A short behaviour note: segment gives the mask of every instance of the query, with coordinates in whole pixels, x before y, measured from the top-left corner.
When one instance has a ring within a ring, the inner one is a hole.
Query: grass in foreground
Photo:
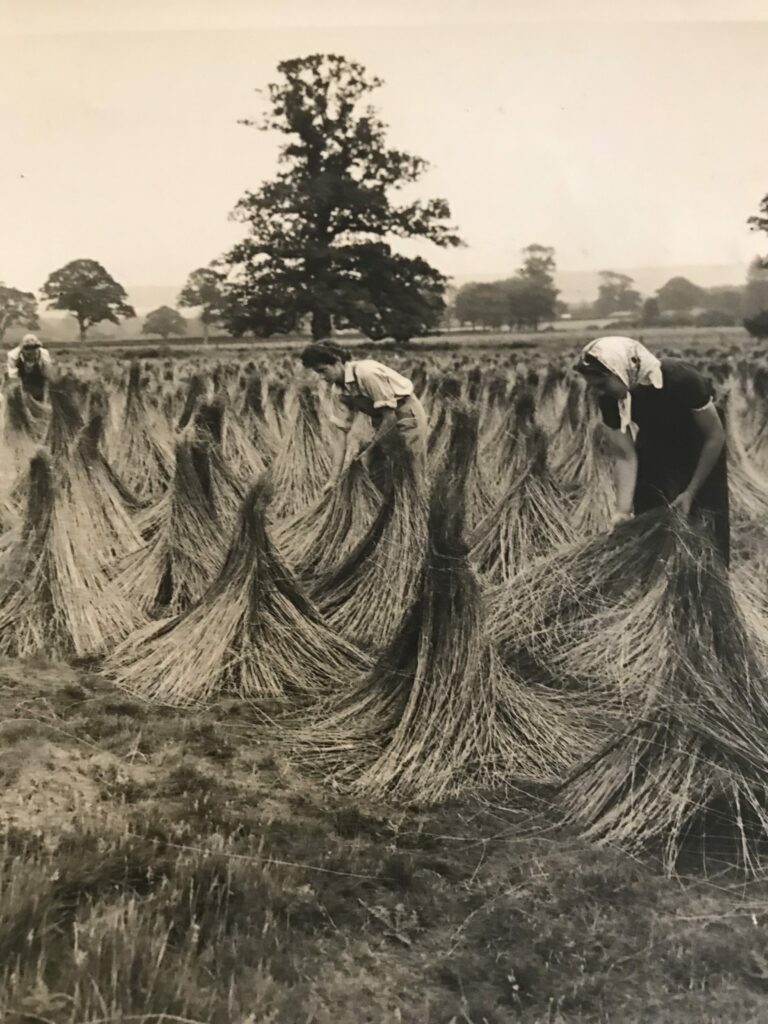
[[[251,1024],[390,1024],[492,1024],[548,1022],[755,1022],[763,1020],[768,981],[768,888],[762,881],[743,885],[726,873],[715,879],[667,880],[651,864],[577,844],[555,831],[528,833],[512,810],[474,802],[455,803],[431,813],[344,802],[291,776],[243,705],[232,703],[211,712],[186,714],[143,705],[91,678],[66,669],[8,664],[0,670],[2,813],[5,829],[0,854],[0,1015],[13,1024],[173,1020]]]

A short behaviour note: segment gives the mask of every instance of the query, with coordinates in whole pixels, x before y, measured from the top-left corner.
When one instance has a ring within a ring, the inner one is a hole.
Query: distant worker
[[[10,350],[7,355],[6,382],[19,382],[26,393],[40,402],[44,401],[46,386],[50,378],[52,364],[50,355],[34,334],[26,334],[20,345]]]
[[[671,358],[659,359],[639,342],[628,337],[601,337],[585,346],[576,368],[598,393],[602,420],[609,429],[616,456],[617,510],[614,523],[652,509],[670,505],[707,527],[725,564],[729,565],[730,533],[727,458],[724,428],[714,402],[713,384],[687,362]]]
[[[301,356],[304,367],[313,370],[333,387],[336,409],[330,421],[345,435],[343,444],[335,448],[331,476],[323,492],[329,491],[337,482],[346,460],[348,436],[356,412],[361,412],[370,418],[376,433],[370,444],[358,455],[373,472],[374,479],[381,488],[383,482],[376,472],[371,457],[380,444],[385,445],[392,431],[398,431],[414,458],[414,465],[420,480],[426,476],[427,436],[427,416],[410,380],[386,366],[372,359],[353,360],[350,352],[330,342],[323,342],[306,346]]]

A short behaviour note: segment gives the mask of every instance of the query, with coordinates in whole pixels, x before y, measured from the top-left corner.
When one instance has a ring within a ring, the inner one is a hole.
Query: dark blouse
[[[637,514],[670,502],[688,486],[696,468],[703,444],[703,437],[691,412],[704,408],[716,395],[710,381],[689,364],[677,359],[662,359],[661,366],[664,386],[660,389],[644,385],[632,389],[632,419],[639,429],[635,443],[638,459],[638,476],[633,508]],[[727,457],[725,446],[718,462],[696,496],[692,510],[695,517],[708,521],[713,528],[717,544],[727,563],[728,557],[729,535]],[[618,430],[620,421],[617,399],[601,395],[599,402],[603,423]]]
[[[39,361],[26,362],[20,356],[16,362],[19,381],[24,389],[38,401],[44,401],[47,376],[44,368]]]

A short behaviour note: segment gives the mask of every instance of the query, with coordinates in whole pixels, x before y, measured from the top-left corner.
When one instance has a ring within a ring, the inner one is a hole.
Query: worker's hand
[[[671,507],[677,510],[682,516],[687,517],[690,515],[693,499],[693,495],[688,490],[684,490],[671,504]]]
[[[611,517],[611,528],[614,528],[619,525],[632,519],[633,517],[632,512],[625,512],[616,510]]]

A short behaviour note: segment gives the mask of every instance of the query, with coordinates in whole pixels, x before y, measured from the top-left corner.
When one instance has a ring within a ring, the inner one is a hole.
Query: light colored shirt
[[[387,408],[396,409],[399,401],[414,394],[414,387],[410,380],[388,367],[372,359],[364,359],[344,363],[344,382],[342,386],[334,386],[334,413],[330,418],[332,423],[344,431],[349,430],[356,411],[361,411],[370,416],[375,416],[377,411]]]
[[[18,363],[21,356],[22,348],[20,344],[9,351],[7,355],[6,374],[8,380],[15,380],[19,378]],[[39,350],[39,363],[42,367],[47,368],[51,366],[51,358],[49,353],[46,349],[41,347]]]

